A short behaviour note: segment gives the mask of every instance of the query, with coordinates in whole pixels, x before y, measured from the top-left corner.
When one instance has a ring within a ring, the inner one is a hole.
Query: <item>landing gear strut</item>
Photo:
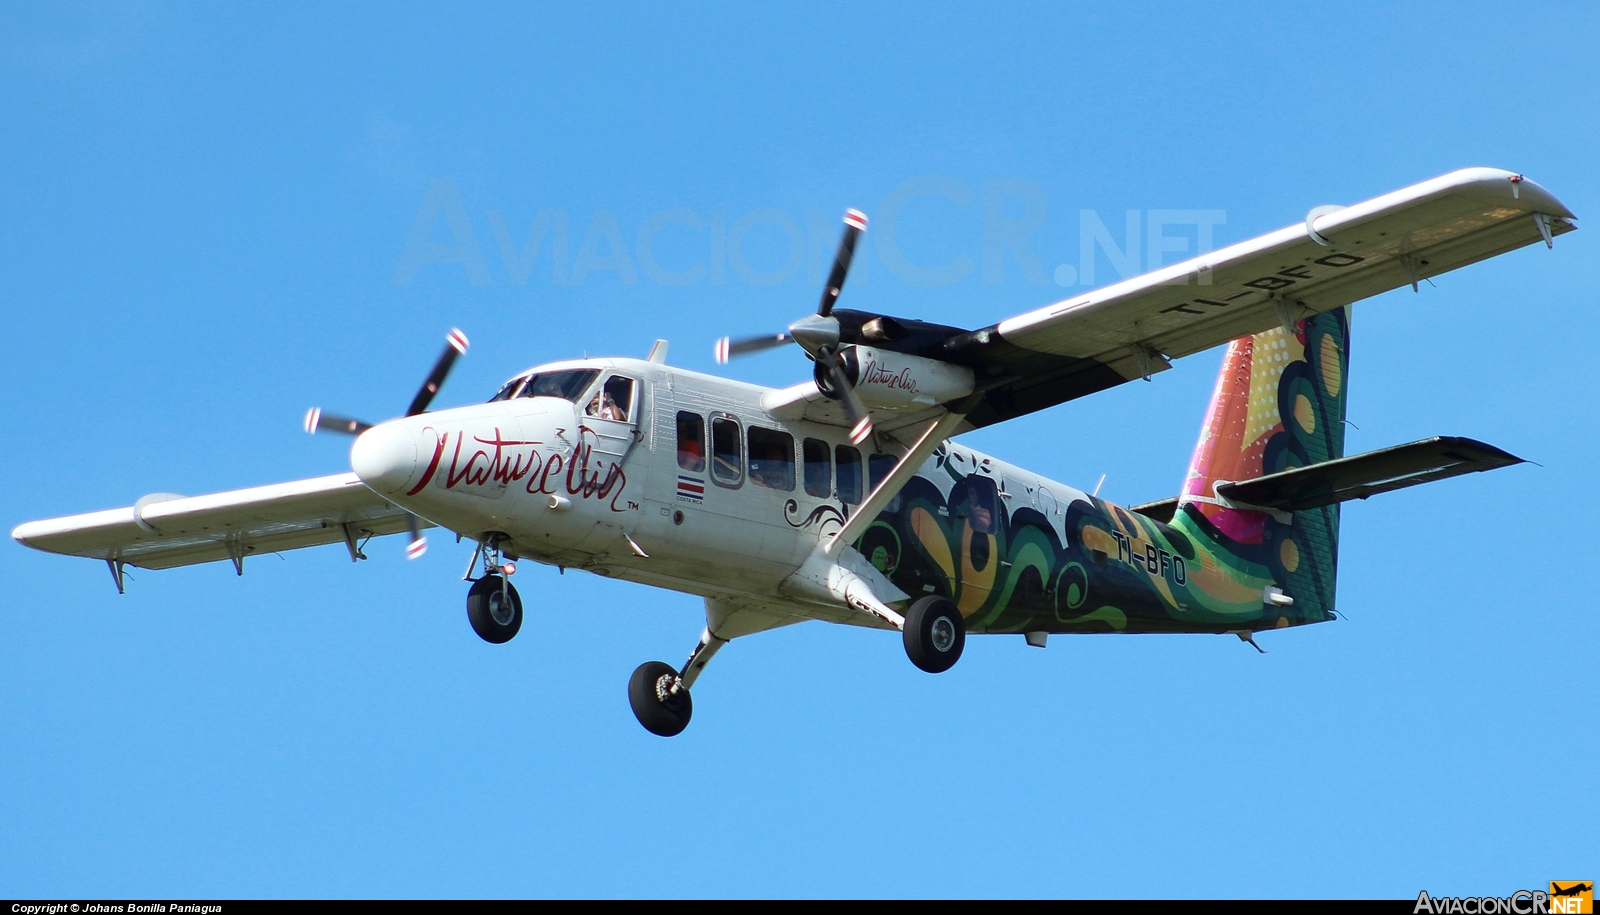
[[[499,545],[499,537],[494,537],[480,546],[474,556],[474,565],[482,554],[486,574],[475,581],[469,590],[467,600],[467,614],[473,630],[488,643],[500,644],[510,640],[519,631],[523,616],[522,605],[519,594],[509,581],[509,575],[515,571],[515,563],[502,561]],[[470,581],[472,565],[467,572]]]
[[[930,673],[939,673],[949,669],[958,661],[964,648],[965,627],[963,618],[957,606],[947,599],[936,596],[926,596],[915,602],[906,615],[903,632],[904,645],[909,658],[918,668]]]

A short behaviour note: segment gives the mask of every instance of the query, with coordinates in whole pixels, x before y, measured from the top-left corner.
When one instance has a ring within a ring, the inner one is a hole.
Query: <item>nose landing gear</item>
[[[467,602],[467,614],[473,630],[488,643],[500,644],[510,640],[519,631],[523,616],[522,605],[519,594],[513,586],[500,575],[488,575],[474,583],[468,593]]]
[[[480,545],[473,558],[474,565],[482,554],[486,574],[474,582],[469,590],[467,600],[467,615],[473,630],[485,641],[495,644],[507,642],[519,632],[523,617],[522,604],[519,594],[509,581],[509,575],[515,571],[515,563],[502,561],[498,537]],[[471,581],[472,565],[466,574]]]

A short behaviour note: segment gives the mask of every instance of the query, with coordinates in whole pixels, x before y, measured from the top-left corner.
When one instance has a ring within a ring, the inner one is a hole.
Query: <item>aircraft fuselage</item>
[[[498,534],[508,555],[708,597],[778,605],[794,615],[889,629],[879,617],[808,598],[787,584],[824,536],[837,532],[916,435],[876,435],[854,448],[839,425],[776,417],[763,407],[773,390],[639,359],[591,359],[547,365],[523,374],[584,382],[581,391],[563,396],[519,396],[392,421],[367,432],[352,450],[352,465],[370,487],[426,519],[476,540]],[[1169,526],[950,441],[938,449],[854,544],[890,585],[881,599],[895,606],[929,593],[954,600],[972,632],[1221,632],[1277,627],[1327,619],[1323,611],[1264,605],[1262,591],[1277,579],[1270,568],[1228,568],[1192,519],[1180,512]]]

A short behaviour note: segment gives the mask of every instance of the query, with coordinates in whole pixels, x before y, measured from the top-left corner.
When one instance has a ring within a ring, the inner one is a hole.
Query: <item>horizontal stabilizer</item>
[[[1525,462],[1520,458],[1480,441],[1459,437],[1436,437],[1385,449],[1296,468],[1237,483],[1217,483],[1216,496],[1240,507],[1254,507],[1289,512],[1311,509],[1469,473],[1490,470]],[[1179,501],[1174,498],[1136,506],[1131,510],[1160,521],[1170,521]]]

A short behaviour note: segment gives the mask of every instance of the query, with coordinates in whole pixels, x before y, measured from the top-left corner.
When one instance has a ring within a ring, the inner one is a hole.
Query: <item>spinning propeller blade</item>
[[[457,360],[468,348],[468,339],[461,330],[452,328],[446,339],[446,347],[408,408],[405,416],[412,416],[426,411]],[[358,435],[373,427],[368,423],[351,418],[326,413],[314,406],[305,414],[304,427],[308,433],[323,431],[354,435]],[[417,515],[406,513],[409,540],[406,551],[408,560],[418,559],[426,552],[427,542]]]
[[[869,412],[860,399],[844,370],[841,360],[831,347],[824,346],[818,350],[817,361],[826,371],[833,386],[839,394],[851,427],[849,438],[853,445],[858,445],[871,434],[872,426]]]
[[[734,339],[727,337],[720,338],[714,345],[714,354],[717,364],[726,364],[731,358],[771,349],[792,341],[799,342],[809,353],[814,353],[831,338],[831,343],[838,343],[838,321],[830,316],[846,280],[856,246],[867,225],[867,216],[859,210],[848,209],[844,217],[845,228],[816,314],[795,322],[786,332]]]
[[[408,561],[418,559],[426,552],[427,546],[426,536],[421,531],[417,515],[407,513],[407,525],[409,540],[406,551]]]
[[[728,337],[720,338],[714,346],[714,356],[718,364],[725,364],[733,357],[774,348],[789,342],[793,338],[787,332],[732,340]]]
[[[456,361],[468,348],[468,339],[462,331],[453,328],[447,336],[447,345],[429,375],[406,411],[405,416],[412,416],[424,412],[442,385]]]
[[[314,434],[319,431],[357,435],[371,428],[371,424],[352,418],[324,413],[320,408],[314,407],[306,412],[303,425],[307,433]]]
[[[848,273],[858,239],[866,229],[868,220],[865,214],[855,209],[847,209],[844,219],[845,227],[831,272],[824,289],[817,314],[826,317],[830,315],[834,305],[840,294]]]

